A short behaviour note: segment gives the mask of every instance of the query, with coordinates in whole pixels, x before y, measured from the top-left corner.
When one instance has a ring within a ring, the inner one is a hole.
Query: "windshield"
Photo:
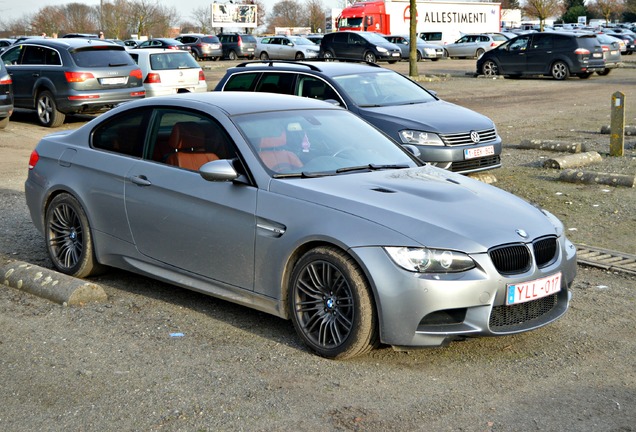
[[[363,18],[361,17],[350,17],[348,18],[341,18],[338,23],[338,27],[340,28],[353,27],[361,27]]]
[[[334,79],[343,89],[348,96],[353,100],[355,104],[361,107],[367,107],[410,104],[431,102],[437,99],[413,81],[400,74],[390,71],[382,71],[357,74],[345,75],[334,77]]]
[[[347,172],[414,167],[419,164],[398,145],[383,134],[355,115],[346,110],[311,110],[283,111],[240,115],[233,119],[263,164],[275,177],[309,177],[325,175],[333,175]]]
[[[377,44],[383,44],[387,43],[387,40],[383,37],[376,33],[374,33],[364,32],[363,34],[366,39],[370,42]]]

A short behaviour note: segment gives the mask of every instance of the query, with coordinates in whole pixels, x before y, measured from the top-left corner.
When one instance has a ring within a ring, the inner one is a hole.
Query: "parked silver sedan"
[[[498,33],[484,33],[482,34],[467,34],[463,36],[455,42],[444,46],[445,56],[450,58],[457,57],[463,58],[472,57],[478,58],[485,52],[491,49],[495,48],[509,39],[505,35]]]
[[[281,60],[300,60],[312,58],[317,58],[320,47],[310,40],[299,36],[272,36],[262,38],[257,45],[257,56],[262,60],[274,59]]]
[[[44,237],[54,268],[69,275],[86,278],[111,266],[132,271],[292,320],[301,339],[317,354],[330,358],[346,358],[365,353],[380,342],[401,347],[434,346],[465,337],[506,335],[537,329],[565,314],[576,269],[576,249],[565,236],[563,226],[553,215],[499,189],[461,175],[422,164],[416,157],[354,114],[323,101],[277,94],[214,92],[152,98],[124,104],[73,131],[66,131],[43,138],[31,155],[25,190],[32,221]]]

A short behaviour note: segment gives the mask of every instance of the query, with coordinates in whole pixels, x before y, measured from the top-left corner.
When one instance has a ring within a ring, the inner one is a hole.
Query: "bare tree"
[[[325,14],[324,10],[325,8],[321,0],[307,0],[306,5],[308,24],[312,32],[317,33],[319,28],[324,32],[325,22]]]
[[[624,10],[625,10],[626,6],[623,0],[594,0],[589,6],[591,10],[595,12],[604,18],[607,23],[611,22],[613,18],[614,19],[618,19]]]
[[[171,24],[178,22],[179,16],[174,8],[165,8],[159,5],[158,0],[153,3],[149,0],[134,0],[131,4],[131,12],[132,26],[136,33],[140,36],[144,35],[157,37],[169,34]]]
[[[29,14],[26,14],[21,17],[4,23],[4,29],[8,31],[14,35],[31,35],[39,31],[37,28],[33,28],[32,24],[33,22],[33,15]]]
[[[66,26],[62,29],[68,32],[91,33],[99,29],[99,6],[94,7],[86,5],[82,3],[70,3],[64,6],[64,12],[66,19]]]
[[[190,15],[194,23],[199,30],[199,32],[206,34],[210,33],[212,20],[211,13],[211,7],[209,4],[194,9]]]
[[[562,14],[563,4],[560,0],[526,0],[522,9],[526,16],[539,19],[540,25],[540,30],[544,31],[545,21],[549,17],[557,15],[559,16]]]
[[[102,29],[107,37],[121,39],[126,39],[130,37],[131,29],[130,21],[131,11],[131,3],[126,0],[114,0],[113,2],[103,3],[102,14]]]
[[[67,26],[65,11],[65,6],[47,6],[42,8],[35,14],[33,16],[31,20],[31,28],[38,33],[46,33],[49,35],[59,34],[62,30],[66,30]]]
[[[275,27],[298,27],[307,25],[307,15],[301,3],[297,0],[281,0],[273,6],[272,11],[269,17],[268,32],[273,32]]]

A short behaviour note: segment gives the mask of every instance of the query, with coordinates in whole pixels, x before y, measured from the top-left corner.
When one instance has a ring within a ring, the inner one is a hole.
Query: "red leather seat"
[[[219,159],[218,155],[207,150],[205,144],[205,134],[202,126],[194,122],[183,122],[174,124],[171,134],[169,138],[168,143],[173,152],[166,158],[166,163],[190,170],[197,170],[204,164],[210,161]]]
[[[278,173],[288,171],[292,171],[303,166],[303,165],[299,158],[291,151],[283,149],[286,143],[286,134],[284,130],[280,136],[261,138],[260,145],[259,155],[261,159],[268,168]]]

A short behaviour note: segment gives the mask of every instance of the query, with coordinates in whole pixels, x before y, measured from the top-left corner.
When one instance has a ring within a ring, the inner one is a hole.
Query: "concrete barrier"
[[[0,275],[4,285],[36,295],[64,305],[80,305],[90,302],[102,302],[107,300],[107,296],[102,287],[95,283],[79,279],[48,269],[20,261],[15,261],[0,267]]]

